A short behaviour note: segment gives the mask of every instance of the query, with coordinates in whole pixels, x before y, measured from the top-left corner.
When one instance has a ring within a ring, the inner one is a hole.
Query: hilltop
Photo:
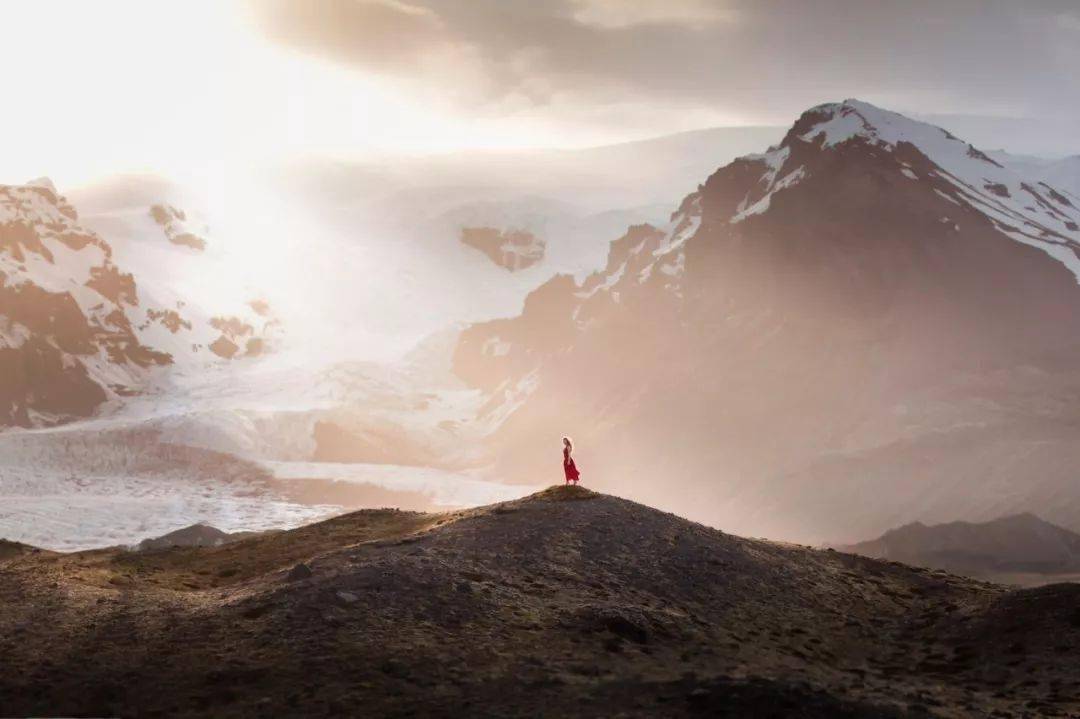
[[[579,488],[558,487],[515,501],[446,514],[367,509],[290,531],[259,534],[215,547],[182,547],[136,552],[114,549],[62,554],[24,548],[0,554],[0,648],[8,668],[0,678],[0,706],[5,714],[156,716],[341,716],[361,711],[369,716],[786,716],[825,717],[1054,715],[1079,711],[1076,669],[1061,657],[1080,641],[1080,589],[1069,584],[1024,591],[847,554],[737,537],[635,503]]]

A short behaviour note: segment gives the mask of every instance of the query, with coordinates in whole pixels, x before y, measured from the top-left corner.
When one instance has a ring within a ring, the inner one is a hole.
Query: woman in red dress
[[[565,479],[566,484],[577,484],[580,476],[580,474],[571,455],[573,450],[573,445],[570,437],[563,437],[563,463]]]

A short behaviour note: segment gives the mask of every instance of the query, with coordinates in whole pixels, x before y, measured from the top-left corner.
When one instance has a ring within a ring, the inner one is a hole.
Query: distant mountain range
[[[971,576],[995,577],[1005,573],[1034,573],[1052,575],[1080,573],[1080,535],[1047,522],[1030,513],[1023,513],[980,523],[956,522],[928,526],[918,521],[889,531],[876,539],[836,548],[874,558],[897,561],[916,566],[937,568]]]
[[[743,154],[779,141],[783,127],[735,127],[710,129],[628,143],[584,149],[473,152],[350,163],[313,161],[283,168],[275,180],[291,203],[311,207],[315,218],[359,250],[358,264],[369,263],[379,269],[361,283],[343,282],[325,314],[347,309],[352,317],[364,317],[363,326],[391,340],[403,336],[415,341],[452,323],[479,321],[517,313],[525,296],[556,273],[586,274],[603,266],[608,244],[633,224],[665,222],[680,200],[716,168]],[[503,234],[527,233],[544,245],[543,258],[513,272],[495,271],[485,255],[459,242],[464,229],[484,227]],[[432,288],[447,288],[436,301],[430,301]]]
[[[271,304],[246,267],[260,255],[257,231],[248,256],[223,258],[221,237],[165,184],[139,177],[79,194],[83,215],[47,182],[1,188],[0,213],[0,425],[44,426],[139,405],[136,420],[169,441],[258,460],[390,463],[480,473],[489,481],[541,485],[558,476],[559,436],[572,434],[586,482],[741,532],[810,541],[857,540],[918,517],[984,519],[1029,510],[1067,527],[1080,528],[1080,497],[1070,471],[1080,460],[1080,286],[1080,206],[1072,157],[1056,161],[982,151],[944,130],[852,99],[811,108],[790,128],[729,128],[572,152],[530,152],[430,158],[393,165],[312,166],[296,170],[287,187],[356,246],[347,254],[298,234],[304,273],[289,266]],[[344,360],[371,328],[399,339],[441,332],[394,367]],[[277,359],[298,323],[281,326],[277,297],[296,302],[288,316],[317,329],[323,341],[269,366],[255,355]],[[458,338],[446,325],[470,319]],[[470,247],[461,232],[479,229]]]

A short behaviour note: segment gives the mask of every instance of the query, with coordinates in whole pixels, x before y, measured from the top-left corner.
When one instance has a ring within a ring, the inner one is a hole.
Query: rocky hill
[[[10,715],[220,716],[342,716],[360,710],[371,716],[591,716],[870,717],[1065,716],[1080,711],[1076,665],[1062,659],[1080,643],[1080,587],[1066,585],[1022,591],[857,556],[731,536],[637,504],[577,488],[560,487],[514,502],[446,514],[367,510],[288,532],[258,535],[220,546],[131,552],[115,549],[61,555],[18,545],[0,547],[0,646],[7,670],[0,674],[0,707]]]
[[[1018,174],[946,131],[855,100],[812,107],[797,120],[779,145],[721,167],[681,203],[666,226],[637,225],[610,246],[607,267],[582,281],[559,275],[530,294],[520,316],[472,325],[463,333],[454,359],[457,375],[489,395],[486,416],[498,426],[489,438],[497,476],[548,476],[560,434],[574,435],[583,472],[598,487],[620,488],[649,503],[732,529],[806,541],[833,541],[838,524],[858,540],[919,517],[938,522],[961,515],[979,520],[1029,510],[1067,527],[1080,528],[1080,494],[1072,468],[1080,458],[1080,284],[1080,197]]]

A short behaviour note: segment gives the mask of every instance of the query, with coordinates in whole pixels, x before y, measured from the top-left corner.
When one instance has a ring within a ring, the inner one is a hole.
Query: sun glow
[[[271,43],[257,31],[248,5],[197,0],[176,4],[107,0],[94,3],[49,1],[8,5],[0,29],[0,57],[8,68],[3,91],[8,108],[0,122],[4,144],[4,182],[14,183],[48,174],[62,188],[122,172],[153,172],[192,186],[216,188],[227,173],[315,154],[345,159],[477,149],[550,146],[575,143],[575,138],[546,125],[525,111],[506,116],[466,117],[441,97],[415,83],[363,72]],[[51,38],[44,49],[40,38]]]

